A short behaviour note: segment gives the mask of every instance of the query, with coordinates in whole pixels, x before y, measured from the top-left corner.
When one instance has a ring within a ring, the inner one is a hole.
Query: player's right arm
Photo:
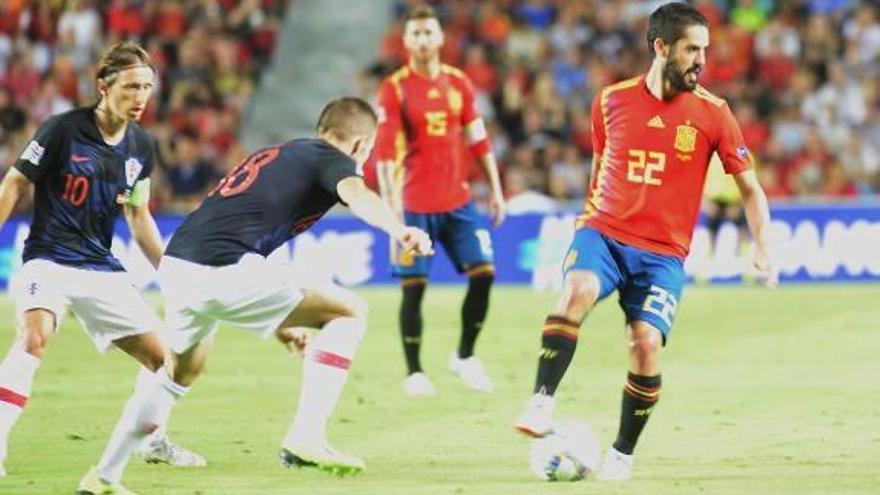
[[[339,181],[336,186],[336,193],[342,201],[347,204],[353,213],[367,223],[386,232],[393,238],[402,244],[405,250],[412,251],[418,255],[431,255],[433,252],[428,234],[418,228],[406,226],[386,202],[367,187],[360,177],[350,176]]]
[[[20,199],[29,195],[31,187],[46,173],[52,163],[56,161],[62,142],[64,131],[61,126],[61,118],[56,116],[43,123],[28,143],[18,160],[7,172],[0,185],[0,229],[5,224]]]
[[[0,184],[0,230],[6,222],[20,199],[27,196],[32,185],[31,180],[17,169],[11,166]]]
[[[387,79],[380,86],[378,98],[379,129],[378,127],[375,149],[377,178],[381,197],[391,208],[394,213],[402,218],[403,214],[403,189],[402,156],[405,151],[405,138],[402,131],[401,104],[402,90],[399,84]]]

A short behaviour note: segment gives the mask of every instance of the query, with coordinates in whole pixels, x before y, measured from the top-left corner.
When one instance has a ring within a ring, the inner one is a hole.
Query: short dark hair
[[[661,5],[649,17],[647,40],[648,49],[653,53],[654,40],[659,37],[668,45],[672,45],[684,36],[684,32],[687,27],[695,25],[700,25],[708,27],[709,23],[705,16],[698,10],[688,4],[680,2],[675,2]]]
[[[434,19],[439,21],[438,17],[435,10],[430,6],[425,4],[418,4],[411,8],[408,12],[406,17],[406,21],[415,20]]]
[[[367,135],[374,131],[378,121],[377,115],[369,103],[358,97],[341,97],[330,102],[325,106],[320,115],[316,127],[316,133],[321,134],[330,134],[340,140],[346,141],[358,135]]]
[[[135,43],[126,41],[118,43],[110,47],[101,57],[99,61],[96,76],[97,79],[105,81],[107,84],[112,85],[119,73],[124,70],[139,66],[148,66],[155,74],[156,68],[150,56],[142,47]]]

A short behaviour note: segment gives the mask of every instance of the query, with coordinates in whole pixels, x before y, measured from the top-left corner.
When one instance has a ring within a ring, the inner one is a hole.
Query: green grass
[[[529,395],[535,371],[539,326],[554,297],[517,288],[501,288],[494,293],[490,318],[478,350],[495,378],[497,390],[489,396],[466,391],[445,371],[445,359],[456,344],[461,287],[431,288],[427,296],[424,362],[440,391],[436,397],[415,400],[402,395],[403,361],[396,329],[397,289],[360,290],[371,304],[371,328],[331,427],[332,440],[341,450],[365,457],[368,472],[354,479],[337,479],[316,471],[283,469],[275,457],[278,443],[291,419],[297,396],[300,364],[274,344],[233,329],[222,329],[205,375],[175,410],[170,427],[172,438],[209,458],[207,469],[176,469],[133,461],[126,473],[126,485],[143,494],[504,494],[847,494],[880,492],[880,412],[876,396],[880,388],[879,290],[872,285],[815,285],[767,292],[756,288],[688,288],[670,344],[664,355],[664,394],[639,446],[634,481],[613,486],[592,480],[571,484],[550,484],[534,479],[527,466],[527,441],[514,434],[510,424]],[[7,478],[0,480],[0,494],[72,494],[80,477],[96,461],[129,393],[137,367],[119,352],[99,357],[73,318],[67,318],[36,378],[33,398],[12,436]],[[605,301],[588,320],[577,355],[559,391],[558,416],[589,421],[605,448],[614,437],[626,363],[621,315],[615,301]],[[2,298],[0,345],[4,350],[11,339],[12,303]]]

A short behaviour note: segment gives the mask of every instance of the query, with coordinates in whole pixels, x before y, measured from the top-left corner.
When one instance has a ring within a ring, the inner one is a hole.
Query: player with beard
[[[409,225],[419,227],[428,232],[435,243],[442,244],[456,270],[468,277],[468,285],[461,309],[461,329],[458,349],[450,353],[447,366],[467,387],[480,392],[490,392],[494,385],[482,362],[475,354],[475,346],[487,315],[494,274],[492,239],[472,201],[468,181],[470,163],[465,158],[465,151],[477,159],[485,173],[491,191],[488,203],[494,226],[499,226],[505,218],[505,207],[497,166],[486,129],[477,107],[476,93],[468,77],[458,69],[441,62],[440,51],[445,39],[437,15],[429,5],[417,5],[408,12],[403,37],[410,61],[383,81],[378,93],[380,124],[376,144],[377,172],[381,194]],[[408,374],[402,387],[407,395],[433,395],[435,386],[422,368],[420,357],[423,328],[422,305],[432,261],[431,257],[415,258],[403,255],[392,246],[393,274],[401,279],[402,297],[399,314],[399,325]]]
[[[618,436],[607,453],[599,473],[600,480],[625,480],[631,477],[634,447],[659,397],[661,383],[660,352],[668,339],[685,279],[683,267],[698,214],[703,184],[712,153],[717,153],[727,174],[732,174],[740,192],[755,245],[753,262],[767,287],[775,286],[777,279],[768,254],[769,209],[740,130],[726,102],[701,87],[697,81],[705,62],[709,36],[707,19],[695,9],[681,2],[662,5],[650,16],[647,42],[655,57],[647,74],[605,87],[594,100],[592,108],[592,137],[595,152],[585,211],[576,221],[576,233],[564,262],[565,281],[557,305],[544,321],[537,377],[531,400],[514,426],[529,436],[544,436],[553,430],[554,394],[575,352],[580,325],[596,303],[618,289],[619,303],[626,316],[625,336],[629,355],[629,370],[624,386]]]

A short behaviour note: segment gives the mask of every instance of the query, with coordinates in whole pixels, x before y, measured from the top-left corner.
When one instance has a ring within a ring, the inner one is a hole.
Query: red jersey
[[[726,102],[699,86],[692,92],[683,92],[668,101],[660,101],[650,93],[643,75],[608,86],[594,100],[592,108],[594,159],[585,211],[578,219],[577,228],[587,225],[620,242],[652,252],[684,259],[687,255],[700,206],[703,186],[711,156],[717,152],[726,173],[735,174],[752,168],[752,161],[739,128]]]
[[[475,92],[464,72],[443,64],[440,73],[434,80],[417,73],[408,66],[404,66],[384,80],[379,90],[379,127],[374,154],[377,161],[392,161],[403,167],[403,204],[405,210],[420,213],[433,213],[451,211],[467,203],[470,198],[468,181],[469,165],[463,152],[466,145],[478,156],[491,150],[481,118],[475,107]]]

